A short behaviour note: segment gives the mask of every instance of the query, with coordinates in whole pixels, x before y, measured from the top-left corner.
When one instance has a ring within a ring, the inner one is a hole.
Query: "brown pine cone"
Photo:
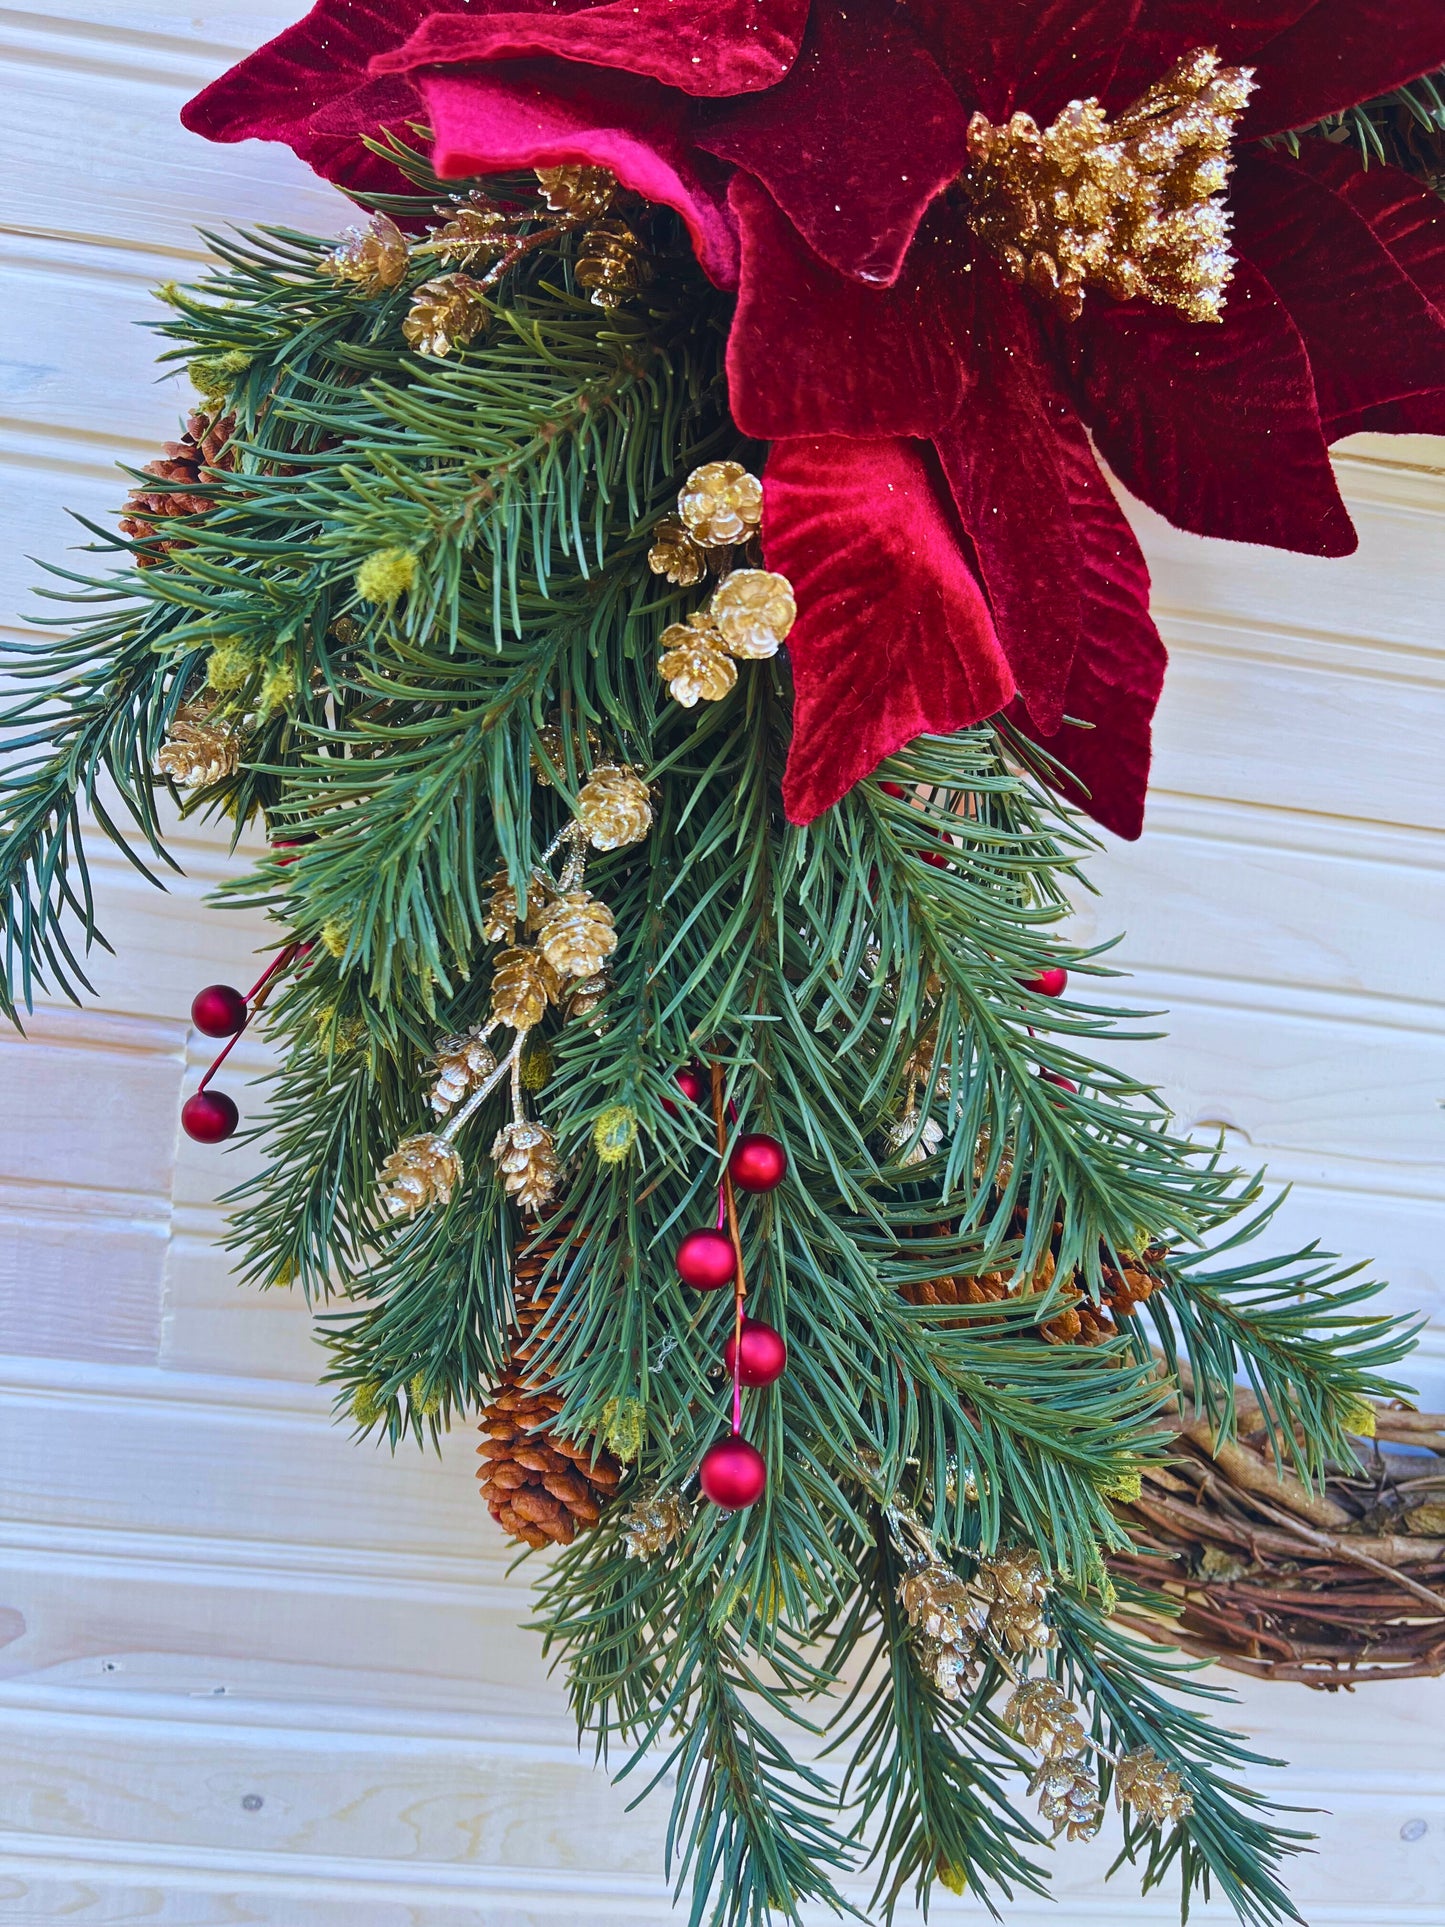
[[[236,462],[227,445],[235,427],[234,416],[214,417],[198,410],[189,415],[182,441],[165,444],[164,455],[146,466],[142,473],[155,479],[156,487],[135,486],[126,500],[120,532],[145,546],[136,552],[139,566],[151,566],[169,551],[186,543],[183,535],[160,536],[155,527],[155,519],[186,517],[205,513],[211,506],[211,494],[204,488],[208,474],[232,471]]]
[[[551,1423],[562,1404],[561,1397],[529,1384],[529,1369],[536,1349],[531,1340],[550,1310],[556,1294],[555,1281],[537,1289],[544,1268],[566,1241],[571,1227],[565,1225],[516,1261],[517,1320],[509,1363],[481,1417],[479,1485],[493,1518],[512,1536],[534,1547],[571,1543],[577,1532],[596,1525],[619,1483],[622,1469],[611,1453],[567,1440],[553,1432]]]
[[[906,1301],[915,1305],[976,1305],[999,1302],[1010,1295],[1008,1283],[1001,1273],[991,1272],[972,1277],[949,1276],[905,1285],[900,1289]]]

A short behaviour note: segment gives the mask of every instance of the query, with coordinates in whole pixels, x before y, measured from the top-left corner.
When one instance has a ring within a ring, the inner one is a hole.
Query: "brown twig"
[[[1220,1440],[1214,1427],[1192,1412],[1180,1412],[1172,1425],[1179,1456],[1146,1470],[1139,1499],[1119,1509],[1133,1534],[1134,1546],[1111,1559],[1118,1577],[1153,1591],[1161,1602],[1159,1614],[1127,1601],[1120,1623],[1252,1676],[1295,1680],[1331,1688],[1376,1678],[1414,1678],[1445,1672],[1445,1538],[1398,1529],[1445,1479],[1445,1417],[1387,1408],[1378,1410],[1379,1437],[1415,1448],[1413,1454],[1368,1454],[1365,1467],[1340,1467],[1314,1490],[1288,1471],[1281,1476],[1267,1443],[1249,1440],[1264,1422],[1255,1401],[1241,1395],[1238,1409],[1245,1437]]]

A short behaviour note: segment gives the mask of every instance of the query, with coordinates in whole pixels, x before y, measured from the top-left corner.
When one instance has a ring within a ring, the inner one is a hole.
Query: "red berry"
[[[247,1017],[247,1003],[241,992],[229,985],[214,984],[205,987],[196,994],[191,1007],[191,1016],[196,1029],[210,1037],[219,1038],[234,1035],[243,1028]]]
[[[1035,994],[1050,997],[1059,997],[1068,984],[1068,972],[1063,966],[1047,966],[1032,977],[1021,981],[1021,987]]]
[[[693,1231],[684,1238],[676,1253],[676,1264],[679,1275],[684,1283],[697,1290],[717,1290],[733,1284],[736,1273],[736,1254],[730,1238],[722,1231],[708,1228]]]
[[[701,1102],[708,1087],[707,1075],[699,1065],[688,1065],[674,1075],[674,1083],[687,1101],[694,1105]],[[678,1106],[669,1099],[662,1099],[662,1107],[667,1114],[674,1117],[678,1115]]]
[[[182,1129],[194,1140],[206,1144],[218,1143],[230,1137],[238,1127],[239,1114],[236,1102],[224,1093],[213,1089],[195,1092],[183,1105],[181,1116]]]
[[[890,781],[883,781],[880,785],[882,792],[890,797],[901,800],[906,798],[907,793],[903,785]]]
[[[1040,1079],[1069,1092],[1077,1092],[1078,1086],[1073,1081],[1062,1075],[1042,1068],[1038,1074]]]
[[[916,852],[923,861],[936,868],[949,868],[950,858],[944,851],[938,850]]]
[[[699,1470],[699,1482],[706,1497],[721,1508],[729,1510],[743,1509],[755,1503],[763,1496],[767,1482],[767,1468],[762,1456],[754,1446],[735,1433],[710,1447],[703,1457]]]
[[[728,1170],[733,1182],[742,1190],[752,1193],[768,1192],[780,1185],[787,1173],[787,1155],[783,1146],[776,1138],[764,1133],[748,1133],[739,1138],[729,1158]]]
[[[753,1387],[770,1385],[781,1376],[787,1364],[787,1345],[781,1334],[766,1322],[743,1318],[740,1347],[735,1346],[734,1338],[730,1336],[725,1346],[724,1359],[729,1374],[733,1374],[735,1351],[739,1358],[738,1378],[742,1384]]]

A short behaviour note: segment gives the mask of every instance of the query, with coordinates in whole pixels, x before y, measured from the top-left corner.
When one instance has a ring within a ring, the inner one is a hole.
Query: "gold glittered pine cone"
[[[970,1585],[976,1612],[982,1611],[982,1626],[996,1645],[1013,1653],[1038,1652],[1057,1644],[1057,1636],[1042,1611],[1051,1587],[1036,1551],[1028,1547],[1004,1549],[982,1560]]]
[[[343,231],[335,246],[322,262],[322,271],[338,282],[354,285],[365,295],[374,296],[395,288],[405,276],[409,258],[409,244],[403,231],[385,214],[377,212],[364,224],[351,226]]]
[[[554,1201],[560,1184],[561,1170],[551,1133],[541,1124],[527,1118],[517,1118],[502,1127],[493,1142],[490,1153],[500,1172],[506,1192],[525,1212],[538,1213]]]
[[[1056,1681],[1046,1678],[1023,1681],[1011,1696],[1005,1708],[1005,1718],[1026,1746],[1050,1759],[1081,1755],[1085,1748],[1085,1735],[1076,1704],[1068,1698]]]
[[[677,586],[692,587],[702,580],[707,571],[707,560],[705,552],[692,537],[680,519],[669,516],[660,520],[656,527],[654,543],[648,554],[648,563],[651,571]]]
[[[593,304],[607,310],[617,309],[628,296],[638,292],[648,277],[648,266],[639,238],[627,224],[619,220],[597,220],[588,228],[579,245],[574,268],[574,277],[578,286],[587,290]]]
[[[935,1153],[943,1141],[944,1134],[940,1125],[932,1117],[924,1118],[921,1128],[917,1111],[906,1112],[886,1128],[885,1139],[893,1162],[905,1166],[920,1165]]]
[[[533,1547],[571,1543],[577,1533],[595,1526],[620,1483],[621,1467],[609,1452],[574,1443],[559,1435],[552,1424],[563,1402],[532,1374],[537,1332],[553,1306],[557,1290],[556,1280],[540,1286],[541,1274],[570,1235],[566,1225],[518,1258],[515,1270],[516,1319],[510,1358],[492,1397],[482,1409],[479,1484],[493,1518],[511,1536]]]
[[[653,1490],[642,1495],[631,1504],[622,1519],[621,1532],[628,1558],[657,1558],[685,1533],[691,1518],[691,1510],[676,1490],[660,1492]]]
[[[203,515],[212,507],[212,497],[206,486],[209,476],[233,472],[236,459],[228,444],[235,428],[234,416],[216,416],[197,409],[190,413],[180,442],[166,443],[162,456],[146,465],[142,473],[154,484],[136,483],[127,497],[119,526],[122,533],[141,546],[136,552],[137,565],[148,568],[173,549],[187,545],[182,533],[159,533],[156,522]]]
[[[166,740],[156,756],[156,768],[186,788],[206,788],[235,774],[240,765],[241,737],[234,724],[215,715],[207,701],[200,699],[183,702],[174,716]]]
[[[467,1032],[442,1037],[435,1047],[433,1059],[435,1078],[430,1095],[430,1107],[438,1115],[444,1115],[494,1074],[497,1067],[495,1055],[487,1043],[484,1028],[476,1025]]]
[[[966,1637],[955,1641],[941,1641],[919,1635],[916,1644],[918,1663],[923,1673],[946,1700],[956,1703],[965,1698],[972,1689],[977,1669],[977,1652],[972,1640]]]
[[[667,681],[671,697],[684,707],[694,707],[699,700],[719,701],[729,694],[737,682],[736,666],[724,647],[720,634],[710,627],[705,616],[700,620],[695,616],[687,624],[670,624],[660,636],[659,674]]]
[[[1181,1774],[1165,1765],[1149,1746],[1124,1754],[1116,1766],[1114,1780],[1116,1800],[1120,1807],[1127,1803],[1133,1807],[1136,1817],[1155,1825],[1186,1818],[1193,1810],[1192,1796],[1182,1788]]]
[[[538,927],[538,948],[561,978],[585,979],[595,974],[616,949],[618,941],[610,908],[583,889],[560,894],[549,906]]]
[[[792,587],[786,576],[762,569],[741,569],[724,576],[713,593],[708,612],[730,655],[745,659],[764,659],[774,656],[788,636],[798,613]]]
[[[511,239],[511,226],[506,216],[482,202],[474,200],[458,207],[447,221],[430,232],[426,240],[417,246],[417,254],[436,257],[464,270],[484,259],[491,260],[504,253]]]
[[[487,942],[504,942],[514,938],[519,920],[527,931],[533,930],[556,893],[551,881],[541,870],[533,872],[528,885],[526,917],[520,918],[516,891],[506,870],[498,870],[489,881],[489,899],[483,926],[483,936]]]
[[[1103,1814],[1096,1777],[1085,1759],[1073,1756],[1044,1759],[1029,1781],[1029,1792],[1038,1794],[1040,1815],[1051,1824],[1055,1838],[1063,1832],[1072,1841],[1093,1839],[1102,1824]]]
[[[573,163],[534,169],[548,210],[581,220],[603,215],[611,204],[617,190],[617,182],[612,173],[605,168]]]
[[[971,1637],[969,1625],[970,1594],[966,1582],[948,1565],[935,1560],[907,1574],[898,1587],[898,1595],[911,1625],[928,1638],[949,1642]]]
[[[628,846],[644,839],[651,827],[653,816],[648,786],[629,765],[607,764],[595,769],[578,794],[577,817],[594,849],[605,851]]]
[[[598,971],[573,983],[567,996],[566,1012],[569,1017],[590,1019],[614,986],[610,971],[605,966]],[[595,1028],[605,1028],[604,1020],[599,1019]]]
[[[540,1022],[550,1002],[560,1002],[563,985],[554,967],[538,948],[514,945],[498,954],[494,969],[492,988],[492,1016],[517,1031],[530,1030]]]
[[[432,1133],[420,1133],[404,1139],[382,1164],[379,1176],[380,1201],[389,1218],[404,1219],[435,1203],[446,1205],[463,1176],[462,1160],[449,1141]]]
[[[508,942],[516,935],[516,926],[519,919],[517,896],[507,871],[501,870],[494,874],[489,884],[488,904],[483,924],[483,936],[488,943]]]
[[[736,461],[716,461],[699,466],[690,473],[679,495],[679,511],[682,523],[694,542],[705,548],[737,546],[758,532],[764,498],[761,481]]]
[[[553,766],[565,774],[568,768],[565,741],[562,726],[557,722],[550,722],[540,728],[537,734],[537,743],[550,759]],[[594,764],[601,753],[601,738],[597,730],[589,724],[585,727],[586,765]],[[532,771],[536,781],[543,787],[553,787],[553,778],[534,749],[530,759]],[[583,760],[577,753],[580,747],[575,732],[572,739],[572,747],[579,763]]]
[[[408,344],[420,354],[443,359],[454,349],[465,346],[486,329],[491,315],[482,283],[459,271],[432,278],[416,289],[401,330]]]

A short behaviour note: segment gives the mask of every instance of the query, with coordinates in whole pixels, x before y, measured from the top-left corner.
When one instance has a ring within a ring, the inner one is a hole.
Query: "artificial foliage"
[[[1292,1918],[1280,1864],[1306,1837],[1246,1783],[1257,1756],[1212,1715],[1220,1695],[1165,1646],[1126,1510],[1169,1450],[1180,1389],[1211,1440],[1230,1440],[1240,1399],[1276,1461],[1306,1484],[1347,1460],[1410,1337],[1355,1276],[1315,1250],[1279,1251],[1262,1182],[1180,1135],[1158,1095],[1112,1061],[1134,1032],[1109,999],[1106,957],[1069,943],[1067,915],[1093,841],[1049,756],[1011,714],[885,741],[810,823],[784,801],[800,706],[798,629],[851,592],[849,545],[793,575],[770,527],[787,490],[877,487],[875,518],[922,459],[833,446],[823,477],[743,433],[729,376],[738,302],[716,273],[722,231],[578,158],[442,181],[424,127],[371,135],[314,131],[316,160],[348,141],[361,217],[343,237],[212,234],[217,268],[195,291],[166,288],[162,332],[203,398],[185,436],[135,482],[119,534],[94,526],[94,570],[52,570],[53,633],[11,649],[1,852],[7,1009],[86,989],[85,947],[102,942],[84,840],[100,833],[163,878],[164,802],[266,833],[266,853],[220,893],[275,925],[265,973],[252,992],[202,991],[195,1021],[209,1035],[263,1022],[279,1065],[244,1111],[265,1163],[232,1197],[232,1243],[245,1281],[307,1294],[340,1418],[399,1447],[483,1429],[478,1532],[560,1547],[540,1571],[535,1617],[586,1734],[638,1793],[671,1776],[670,1868],[699,1927],[791,1921],[868,1870],[881,1913],[967,1889],[994,1906],[1047,1884],[1049,1847],[1096,1833],[1111,1802],[1142,1882],[1221,1894],[1248,1923]],[[864,733],[908,668],[875,594],[876,650],[842,693]],[[632,30],[606,4],[529,26],[602,51]],[[199,1138],[232,1129],[216,1066],[190,1101]],[[356,5],[336,71],[381,17]],[[944,603],[988,612],[958,574]],[[1084,314],[1119,300],[1106,281],[1085,291]],[[923,494],[892,506],[928,533]],[[777,58],[770,27],[746,57]]]
[[[1000,712],[1049,751],[1051,780],[1112,831],[1138,836],[1166,651],[1150,614],[1148,567],[1097,459],[1154,510],[1192,532],[1331,557],[1351,552],[1357,537],[1335,482],[1327,444],[1357,429],[1439,430],[1445,405],[1445,221],[1420,147],[1390,132],[1389,165],[1378,152],[1407,100],[1419,135],[1445,45],[1439,0],[1287,0],[765,0],[623,0],[516,11],[504,0],[319,0],[306,17],[204,90],[182,116],[209,139],[278,139],[350,190],[386,184],[376,132],[425,121],[444,177],[566,160],[610,167],[628,187],[680,213],[707,277],[735,296],[726,351],[731,418],[766,443],[764,564],[791,581],[800,611],[790,643],[795,715],[782,795],[791,821],[808,822],[915,736],[964,728]],[[890,676],[868,679],[881,621],[893,632]]]

